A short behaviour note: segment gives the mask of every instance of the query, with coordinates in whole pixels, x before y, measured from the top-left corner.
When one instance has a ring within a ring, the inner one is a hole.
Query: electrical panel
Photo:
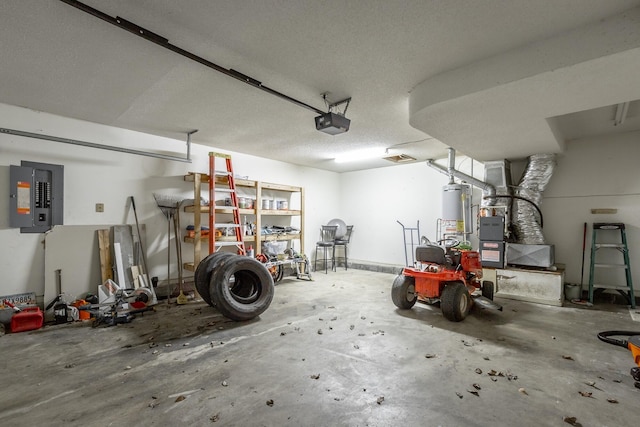
[[[41,233],[50,230],[53,225],[63,224],[63,166],[32,162],[22,161],[20,166],[10,165],[10,213],[9,217],[10,227],[20,228],[22,233]]]

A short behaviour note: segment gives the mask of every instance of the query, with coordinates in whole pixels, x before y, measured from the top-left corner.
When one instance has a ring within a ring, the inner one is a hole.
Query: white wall
[[[127,197],[135,196],[140,222],[147,224],[148,255],[151,272],[162,280],[166,277],[166,222],[151,195],[155,192],[191,198],[191,185],[181,178],[189,171],[207,172],[208,154],[213,148],[194,145],[192,149],[193,164],[189,164],[0,134],[0,200],[4,200],[0,215],[0,295],[33,291],[42,296],[44,289],[44,252],[42,234],[21,234],[18,229],[8,228],[9,165],[17,165],[23,160],[65,165],[65,198],[64,221],[66,225],[133,224],[135,220]],[[305,252],[312,257],[320,226],[335,217],[355,226],[349,253],[350,259],[372,263],[404,265],[403,229],[396,221],[413,228],[419,219],[422,235],[435,239],[436,223],[441,214],[442,188],[449,179],[422,162],[377,169],[339,174],[266,159],[233,153],[235,173],[257,180],[304,186],[306,194],[305,218],[306,226]],[[588,281],[589,252],[591,223],[613,221],[627,223],[633,276],[640,280],[640,262],[636,254],[640,253],[640,177],[637,172],[637,160],[640,156],[640,133],[624,134],[569,142],[565,153],[558,157],[558,166],[545,192],[541,207],[545,217],[544,233],[548,243],[556,245],[556,262],[566,264],[566,281],[576,283],[580,282],[583,222],[589,223],[584,281]],[[185,142],[60,117],[12,106],[0,104],[2,127],[136,149],[184,156],[186,150]],[[466,158],[460,156],[455,167],[469,175],[472,162]],[[617,208],[617,215],[591,215],[590,208]],[[473,162],[475,177],[483,178],[483,169]],[[105,213],[96,213],[94,205],[99,202],[105,204]],[[473,204],[480,204],[481,193],[475,189]],[[186,244],[182,249],[187,260],[191,248]],[[175,260],[172,264],[172,278],[175,274]],[[514,174],[513,180],[516,184],[520,178]]]
[[[405,165],[398,165],[377,169],[345,173],[341,174],[340,217],[348,224],[354,224],[354,229],[349,249],[349,259],[382,264],[405,265],[405,253],[402,226],[396,222],[401,222],[406,227],[415,228],[419,220],[420,234],[432,240],[436,239],[437,220],[442,216],[442,187],[448,183],[448,177],[429,167],[424,161]],[[456,160],[456,169],[471,176],[472,163],[469,158],[459,156]],[[476,178],[483,179],[483,170],[477,162],[473,162],[473,173]],[[476,189],[473,193],[472,203],[477,206],[481,201],[482,193]],[[477,208],[473,209],[473,217],[477,212]],[[477,240],[471,242],[477,247]],[[408,253],[409,263],[412,256]],[[443,160],[442,165],[447,165]]]
[[[191,171],[207,173],[208,169],[208,152],[216,149],[197,145],[192,146],[192,163],[183,163],[35,139],[0,134],[0,198],[3,202],[0,216],[0,295],[28,292],[44,295],[44,251],[42,234],[21,234],[19,229],[9,228],[9,165],[19,165],[22,160],[64,165],[64,225],[116,224],[134,224],[134,216],[129,201],[129,196],[134,196],[140,222],[146,224],[149,268],[162,282],[166,277],[166,242],[167,224],[153,197],[154,192],[192,199],[192,184],[183,181],[183,175]],[[103,144],[186,157],[186,141],[174,140],[61,117],[8,105],[0,104],[1,127]],[[339,204],[339,174],[293,165],[288,163],[233,153],[233,161],[235,174],[246,175],[251,179],[305,187],[306,196],[306,225],[309,231],[305,239],[305,252],[310,254],[318,237],[314,232],[320,225],[336,215],[336,208]],[[105,213],[95,213],[95,203],[105,203]],[[191,246],[184,244],[183,251],[185,260],[190,259]],[[176,277],[175,259],[172,263],[172,277]]]
[[[540,207],[544,215],[544,233],[547,243],[555,245],[555,258],[557,263],[566,264],[566,282],[579,283],[581,278],[583,231],[584,222],[588,223],[583,284],[588,284],[592,222],[622,222],[626,224],[633,277],[640,283],[640,179],[637,162],[640,157],[640,133],[636,132],[567,142],[567,150],[557,158],[557,167],[544,194]],[[341,174],[340,218],[355,226],[349,256],[355,260],[387,264],[404,265],[402,230],[397,220],[415,228],[416,220],[420,221],[421,234],[434,239],[437,218],[441,215],[441,189],[448,178],[421,163]],[[512,163],[513,184],[518,183],[527,161]],[[614,208],[619,211],[614,215],[592,215],[591,208]],[[462,158],[455,164],[457,169],[469,174],[470,163]],[[474,161],[474,176],[483,179],[483,169]],[[480,204],[481,194],[476,188],[474,192],[474,205]],[[613,253],[613,261],[622,262],[622,257]],[[477,248],[477,238],[471,241]],[[623,279],[612,275],[611,280]]]
[[[640,175],[638,171],[638,159],[640,159],[640,132],[636,132],[571,141],[567,143],[565,152],[558,156],[557,168],[545,192],[541,206],[544,216],[544,234],[547,242],[555,245],[556,253],[556,262],[566,264],[566,282],[579,283],[581,278],[583,230],[584,223],[588,222],[584,276],[583,283],[588,284],[592,222],[622,222],[626,224],[632,274],[638,284],[640,280]],[[618,213],[609,215],[591,215],[591,208],[616,208]],[[616,261],[621,264],[623,258],[619,255]],[[639,289],[637,283],[634,288]]]

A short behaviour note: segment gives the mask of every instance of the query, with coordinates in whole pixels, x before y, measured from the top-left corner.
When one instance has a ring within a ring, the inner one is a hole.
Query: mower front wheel
[[[393,302],[399,309],[411,309],[417,301],[417,297],[415,293],[415,278],[407,276],[401,274],[396,277],[393,283],[391,294]]]
[[[491,281],[483,281],[482,284],[482,296],[483,296],[493,301],[495,292],[495,287],[493,282]]]
[[[441,299],[441,309],[444,317],[451,321],[458,322],[464,320],[470,311],[471,305],[471,298],[465,285],[461,282],[451,282],[446,284],[442,292]]]

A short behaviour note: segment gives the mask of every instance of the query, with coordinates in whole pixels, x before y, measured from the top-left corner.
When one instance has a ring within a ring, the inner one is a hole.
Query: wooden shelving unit
[[[273,241],[289,241],[298,240],[300,247],[299,253],[304,254],[304,217],[303,213],[304,201],[304,188],[302,187],[240,179],[234,179],[237,190],[242,189],[251,193],[255,200],[254,209],[239,209],[240,217],[251,216],[255,223],[256,235],[243,235],[244,243],[254,245],[256,255],[262,252],[262,242]],[[193,213],[194,237],[184,237],[184,242],[194,244],[194,261],[184,263],[184,268],[193,272],[199,263],[208,253],[207,244],[203,250],[202,243],[208,243],[209,236],[201,236],[200,230],[203,223],[202,215],[209,215],[211,206],[201,204],[202,187],[208,185],[210,179],[209,175],[195,172],[191,172],[184,176],[184,180],[194,184],[194,205],[184,207],[184,213]],[[260,234],[265,219],[271,217],[300,217],[300,232],[291,234],[265,235]],[[281,194],[289,200],[292,193],[299,193],[299,199],[300,209],[262,209],[261,201],[265,194]],[[232,214],[233,210],[229,207],[215,204],[215,214]],[[216,186],[227,184],[227,177],[216,177]],[[236,240],[231,236],[222,236],[215,239],[220,242]],[[215,236],[215,230],[210,230],[210,236]],[[211,204],[217,201],[210,201]]]

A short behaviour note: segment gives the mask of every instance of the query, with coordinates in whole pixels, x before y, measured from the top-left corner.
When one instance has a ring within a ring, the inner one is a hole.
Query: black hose
[[[628,349],[628,341],[609,337],[614,336],[633,336],[640,335],[640,332],[636,331],[605,331],[597,334],[597,337],[602,341],[614,345],[623,347]]]
[[[484,196],[483,199],[505,198],[510,198],[513,202],[513,199],[519,199],[525,201],[529,203],[535,208],[538,213],[540,217],[540,225],[542,229],[543,227],[543,215],[539,207],[532,201],[531,200],[521,196],[509,195],[494,195],[490,196]],[[512,211],[513,213],[513,208]]]

